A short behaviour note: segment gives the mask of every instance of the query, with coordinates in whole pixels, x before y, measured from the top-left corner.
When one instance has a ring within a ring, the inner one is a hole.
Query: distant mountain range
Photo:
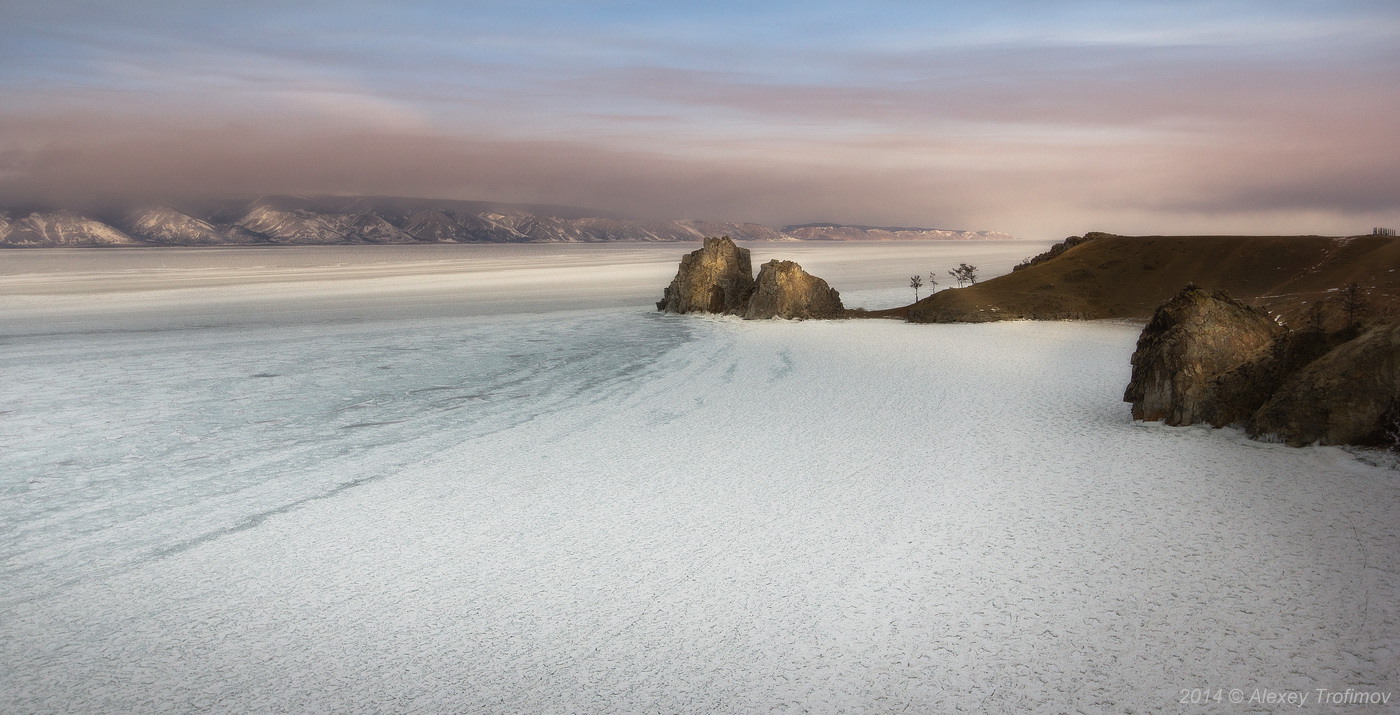
[[[282,245],[572,242],[644,241],[649,242],[692,241],[719,234],[746,241],[806,240],[850,241],[861,240],[1008,239],[1012,236],[999,232],[857,226],[822,223],[775,227],[760,224],[693,220],[637,221],[604,212],[556,206],[388,197],[307,197],[271,196],[252,200],[207,201],[196,204],[112,207],[96,210],[17,205],[0,208],[0,247]]]

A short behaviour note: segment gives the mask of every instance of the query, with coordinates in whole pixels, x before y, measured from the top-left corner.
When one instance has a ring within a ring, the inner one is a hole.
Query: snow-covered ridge
[[[17,220],[0,223],[0,245],[13,246],[69,246],[134,245],[140,243],[114,227],[71,211],[61,210],[46,213],[34,212]]]
[[[9,216],[28,214],[15,221],[0,212],[0,246],[205,245],[275,244],[285,245],[550,242],[555,243],[635,241],[650,242],[695,241],[707,236],[727,235],[739,241],[820,240],[829,241],[1010,239],[1009,235],[997,232],[811,224],[779,228],[755,223],[697,220],[639,221],[562,207],[510,206],[493,207],[476,203],[410,199],[269,197],[250,203],[224,202],[215,208],[178,210],[168,206],[144,206],[83,214],[69,209],[9,212]]]
[[[782,232],[800,240],[958,240],[1013,239],[1011,235],[995,231],[979,231],[900,227],[888,227],[858,226],[822,223],[783,227]]]
[[[216,226],[208,222],[165,207],[136,208],[124,216],[123,226],[130,235],[145,242],[170,245],[219,245],[256,243],[259,238],[237,226]]]

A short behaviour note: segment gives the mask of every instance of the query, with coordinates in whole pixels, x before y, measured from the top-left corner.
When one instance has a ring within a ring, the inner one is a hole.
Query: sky
[[[984,2],[534,2],[183,0],[0,0],[0,202],[85,203],[290,194],[369,194],[564,204],[648,218],[688,218],[785,224],[815,221],[1000,231],[1040,240],[1098,230],[1122,233],[1355,233],[1400,224],[1400,9],[1396,0],[1143,2],[989,0]]]

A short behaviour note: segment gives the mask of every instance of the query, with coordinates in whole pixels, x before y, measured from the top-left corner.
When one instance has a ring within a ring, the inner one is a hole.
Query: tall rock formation
[[[1134,420],[1162,420],[1171,425],[1208,423],[1219,426],[1247,420],[1259,404],[1244,404],[1255,391],[1241,388],[1237,382],[1250,379],[1249,365],[1268,359],[1278,338],[1286,331],[1265,312],[1238,302],[1222,292],[1208,292],[1191,285],[1159,307],[1141,335],[1131,361],[1134,369],[1123,399],[1131,403]],[[1244,400],[1228,399],[1232,396],[1246,396]],[[1253,399],[1263,400],[1267,393]]]
[[[830,287],[823,279],[810,275],[795,262],[772,260],[761,266],[753,293],[749,300],[744,317],[748,319],[782,318],[791,319],[816,319],[840,317],[845,311],[838,292]]]
[[[1317,442],[1323,444],[1383,444],[1394,447],[1394,439],[1386,431],[1400,427],[1396,423],[1400,418],[1400,324],[1374,328],[1341,345],[1294,373],[1255,414],[1247,426],[1251,437],[1275,437],[1293,446],[1301,446]]]
[[[747,308],[749,299],[755,288],[749,250],[737,247],[727,235],[720,238],[706,237],[703,247],[683,257],[676,275],[657,305],[657,309],[670,313],[684,313],[701,312],[743,314]]]

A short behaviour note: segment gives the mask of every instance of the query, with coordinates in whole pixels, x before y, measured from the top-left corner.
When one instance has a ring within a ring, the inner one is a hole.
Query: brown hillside
[[[1341,302],[1336,289],[1355,281],[1366,290],[1374,315],[1395,314],[1400,306],[1400,238],[1380,236],[1332,237],[1308,236],[1126,236],[1087,234],[1090,239],[1023,269],[964,288],[941,291],[909,307],[913,322],[980,322],[1010,319],[1070,319],[1145,318],[1190,282],[1208,290],[1223,290],[1233,297],[1271,311],[1290,324],[1302,324],[1310,306],[1323,299],[1329,324],[1341,321]]]

